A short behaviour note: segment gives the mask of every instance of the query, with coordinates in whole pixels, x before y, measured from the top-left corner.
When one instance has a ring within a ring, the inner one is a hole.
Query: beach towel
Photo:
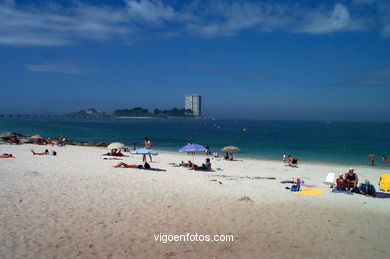
[[[321,194],[326,191],[325,190],[312,188],[305,188],[302,190],[295,193],[302,194],[303,194],[311,196],[316,196]]]
[[[311,188],[315,188],[316,186],[316,185],[302,184],[303,187]]]
[[[376,192],[374,198],[383,198],[381,199],[386,198],[390,198],[390,193]]]
[[[380,189],[386,192],[388,192],[390,188],[390,174],[381,174],[380,177]]]
[[[335,187],[332,191],[332,193],[341,193],[349,195],[353,195],[353,193],[349,191],[345,190],[337,190]]]

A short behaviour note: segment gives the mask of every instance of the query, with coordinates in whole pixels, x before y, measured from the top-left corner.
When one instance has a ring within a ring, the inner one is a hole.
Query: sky
[[[138,107],[166,109],[184,107],[184,95],[201,94],[203,115],[224,118],[279,120],[314,120],[377,121],[390,122],[390,0],[288,1],[233,1],[171,0],[64,1],[0,0],[0,88],[1,92],[0,113],[48,114],[67,113],[93,107],[109,112],[117,109]]]

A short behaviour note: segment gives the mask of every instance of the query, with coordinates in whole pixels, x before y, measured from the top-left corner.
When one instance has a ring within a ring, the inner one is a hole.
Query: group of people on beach
[[[348,172],[344,175],[342,174],[341,173],[336,181],[336,190],[339,191],[349,191],[369,196],[375,196],[376,191],[375,186],[371,184],[369,180],[366,179],[363,184],[362,182],[358,188],[358,177],[353,168],[350,168]]]
[[[233,161],[234,160],[234,156],[233,153],[230,153],[226,152],[226,153],[223,158],[225,159],[223,160],[228,160]]]
[[[211,163],[209,158],[206,158],[205,161],[206,162],[201,164],[203,165],[199,166],[193,163],[189,160],[187,163],[181,162],[180,166],[191,168],[195,170],[199,170],[210,171],[212,170]]]

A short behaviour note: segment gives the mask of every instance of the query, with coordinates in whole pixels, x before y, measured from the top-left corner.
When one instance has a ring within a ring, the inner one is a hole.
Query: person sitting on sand
[[[129,157],[125,155],[116,149],[112,149],[111,152],[104,154],[102,155],[105,156],[112,156],[125,157]]]
[[[0,154],[0,158],[17,158],[12,155],[13,154],[4,153],[1,155]]]
[[[225,160],[229,160],[229,154],[227,151],[223,158]]]
[[[16,135],[13,135],[9,137],[8,142],[10,144],[16,144],[18,145],[23,144],[21,142]]]
[[[233,161],[234,159],[234,157],[233,153],[230,153],[229,158],[230,161]]]
[[[291,156],[289,160],[288,166],[298,168],[298,161],[297,163],[298,159],[296,159]]]
[[[35,151],[31,149],[31,151],[33,154],[34,155],[48,155],[55,156],[57,155],[56,151],[52,150],[50,152],[47,148],[44,152],[40,153],[34,152]]]
[[[203,166],[198,167],[200,166],[195,165],[193,166],[195,170],[203,170],[210,171],[212,170],[210,160],[209,158],[206,158],[206,162],[201,165]]]
[[[338,179],[336,181],[336,190],[341,191],[346,191],[347,185],[347,183],[342,174],[340,174]]]
[[[375,185],[370,184],[370,181],[366,179],[363,185],[363,183],[362,183],[359,188],[361,194],[363,194],[367,196],[375,196],[376,190],[374,186]]]
[[[188,163],[184,163],[182,160],[182,164],[181,162],[180,166],[187,167],[191,167],[191,169],[194,165],[189,159]]]
[[[356,189],[358,182],[358,177],[356,173],[354,173],[354,169],[352,168],[351,167],[346,175],[345,173],[345,180],[347,184],[347,188],[351,188],[352,185],[354,189],[355,187]]]

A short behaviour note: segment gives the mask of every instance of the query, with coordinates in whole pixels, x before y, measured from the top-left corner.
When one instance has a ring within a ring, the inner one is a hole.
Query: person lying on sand
[[[0,158],[17,158],[12,155],[13,154],[4,153],[1,155],[0,154]]]
[[[191,167],[191,169],[194,165],[189,159],[188,163],[184,163],[182,160],[182,164],[181,162],[180,166],[187,167]]]
[[[125,157],[129,157],[125,155],[119,151],[116,150],[118,149],[112,149],[111,152],[104,154],[101,155],[104,156],[112,156]]]
[[[345,173],[345,180],[347,183],[347,188],[351,188],[353,185],[353,188],[356,188],[358,183],[358,177],[356,173],[354,173],[354,169],[352,168],[351,167],[346,175]]]
[[[149,164],[146,161],[144,165],[129,164],[123,163],[125,162],[121,162],[113,167],[118,168],[135,168],[148,170],[159,171],[166,171],[165,169],[153,168],[151,168]]]
[[[44,152],[40,153],[35,152],[32,148],[31,151],[33,154],[34,155],[47,155],[56,156],[57,154],[57,152],[53,150],[49,151],[47,148]]]
[[[113,167],[118,168],[136,168],[143,169],[144,167],[143,165],[129,164],[122,162],[121,162]]]

